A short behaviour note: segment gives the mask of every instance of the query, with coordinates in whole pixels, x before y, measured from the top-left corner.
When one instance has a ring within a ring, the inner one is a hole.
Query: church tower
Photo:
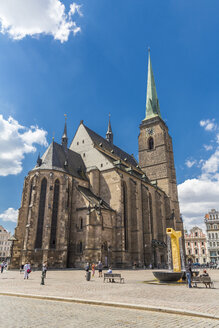
[[[180,216],[175,169],[172,143],[172,139],[168,132],[168,128],[161,116],[160,109],[151,62],[150,56],[150,52],[149,50],[148,59],[148,72],[147,85],[146,108],[146,116],[140,125],[139,144],[139,164],[141,168],[145,173],[149,179],[151,183],[156,185],[166,193],[170,200],[170,209],[172,213],[172,218],[174,218],[174,225],[175,229],[180,230],[182,229],[182,223]]]

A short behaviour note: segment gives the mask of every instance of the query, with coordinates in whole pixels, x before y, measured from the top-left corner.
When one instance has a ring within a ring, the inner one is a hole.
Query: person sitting
[[[206,270],[205,268],[203,271],[203,274],[200,275],[200,277],[209,277],[209,275]],[[210,282],[204,282],[204,283],[207,289],[207,287],[208,285],[210,289]]]
[[[108,274],[112,274],[112,268],[110,266],[107,272]],[[109,282],[115,282],[114,279],[109,279]]]

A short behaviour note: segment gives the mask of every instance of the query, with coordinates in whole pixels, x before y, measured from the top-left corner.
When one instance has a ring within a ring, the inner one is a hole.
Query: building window
[[[219,234],[215,233],[215,239],[218,239],[218,235]]]
[[[188,246],[190,246],[190,242],[188,242]]]
[[[205,254],[205,250],[203,248],[202,253],[203,254]]]
[[[84,140],[82,140],[83,145],[84,144]]]
[[[101,167],[103,167],[103,164],[101,164]]]
[[[194,246],[197,246],[197,242],[193,243],[196,245]]]
[[[77,145],[79,145],[79,142],[77,142]]]
[[[204,246],[204,242],[202,242],[202,246]]]
[[[44,219],[45,207],[46,197],[47,181],[44,177],[41,183],[41,188],[39,205],[38,218],[37,232],[36,235],[35,248],[41,248],[42,246],[42,241],[43,227]]]
[[[188,249],[188,254],[191,255],[191,251],[189,250]]]
[[[154,148],[154,140],[151,136],[148,140],[148,146],[149,150],[155,149]]]
[[[212,242],[210,242],[210,247],[212,247]]]
[[[83,230],[83,220],[84,219],[80,218],[80,230]]]
[[[83,254],[83,245],[81,240],[77,245],[77,253],[81,254],[82,252]]]
[[[195,251],[195,254],[198,254],[197,248]]]
[[[203,262],[206,263],[206,258],[203,258]]]
[[[214,239],[214,233],[212,233],[212,239]]]
[[[214,248],[216,245],[216,243],[214,241],[213,244]]]
[[[210,240],[211,238],[211,234],[209,232],[208,236]]]
[[[32,198],[33,184],[33,179],[32,177],[31,183],[29,197],[29,206],[31,203]]]
[[[59,199],[59,195],[60,183],[58,179],[55,182],[54,192],[53,199],[53,205],[52,218],[51,227],[50,244],[50,248],[56,248],[56,239],[57,225],[58,209]]]
[[[85,153],[83,153],[83,157],[85,157]]]
[[[199,236],[198,235],[197,231],[196,233],[195,231],[195,237]]]
[[[217,229],[217,225],[214,225],[214,229]]]

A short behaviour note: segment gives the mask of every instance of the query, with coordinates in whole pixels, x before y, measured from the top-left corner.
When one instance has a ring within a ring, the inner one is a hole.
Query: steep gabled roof
[[[86,169],[84,163],[80,155],[80,154],[77,153],[69,149],[66,149],[61,145],[53,141],[49,146],[46,151],[42,157],[42,162],[40,166],[36,165],[33,170],[41,170],[45,169],[52,170],[56,170],[64,172],[78,178],[82,179],[86,179],[85,175],[82,173],[86,171]]]
[[[94,206],[96,207],[100,207],[100,208],[108,210],[112,210],[112,208],[101,198],[95,195],[91,190],[87,188],[82,186],[77,186],[78,189],[89,202],[90,203]]]
[[[106,151],[113,154],[118,157],[122,160],[126,162],[126,163],[135,167],[139,164],[138,163],[134,156],[130,155],[118,147],[111,143],[110,143],[105,139],[84,125],[85,128],[87,132],[92,140],[94,144]]]

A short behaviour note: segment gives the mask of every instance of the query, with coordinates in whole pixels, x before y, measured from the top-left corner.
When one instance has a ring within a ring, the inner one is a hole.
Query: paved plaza
[[[95,273],[95,277],[90,281],[86,281],[84,271],[78,270],[52,270],[47,272],[47,276],[44,286],[40,285],[41,279],[41,271],[32,272],[28,280],[23,280],[23,274],[18,271],[7,271],[0,275],[0,295],[1,316],[6,313],[11,314],[6,316],[8,321],[6,327],[26,327],[23,325],[19,325],[23,316],[25,324],[29,321],[28,327],[43,327],[42,319],[46,321],[45,327],[58,327],[60,320],[64,320],[62,326],[75,327],[85,322],[87,326],[101,323],[101,327],[145,327],[147,322],[148,327],[163,327],[167,325],[171,327],[219,327],[219,320],[213,319],[175,314],[184,311],[186,312],[219,317],[219,270],[210,270],[208,271],[215,285],[215,289],[197,288],[188,289],[185,285],[161,285],[147,283],[155,280],[151,270],[114,270],[114,272],[120,273],[125,279],[125,284],[113,283],[104,283],[102,278],[98,278],[98,272]],[[164,309],[175,312],[174,314],[154,312],[124,308],[120,308],[63,302],[57,301],[47,301],[42,298],[51,296],[57,298],[65,298],[69,301],[73,300],[96,301],[117,304],[135,305],[157,309]],[[38,295],[43,299],[21,298],[3,295],[7,293],[11,294]],[[15,321],[15,314],[19,311],[18,313]]]
[[[108,328],[119,327],[121,328],[128,327],[132,328],[137,327],[166,327],[168,324],[168,328],[174,327],[197,327],[201,328],[212,327],[218,327],[218,323],[214,320],[201,318],[193,318],[185,316],[145,311],[114,308],[81,304],[49,301],[28,299],[14,297],[0,296],[0,306],[3,311],[0,312],[0,322],[4,323],[3,327],[11,328],[50,327],[54,328],[67,327],[104,327]]]

